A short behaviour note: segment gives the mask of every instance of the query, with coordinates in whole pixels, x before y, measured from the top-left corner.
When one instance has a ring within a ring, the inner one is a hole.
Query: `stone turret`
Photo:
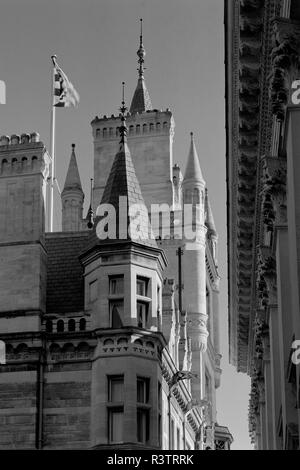
[[[208,333],[207,328],[206,295],[206,261],[205,257],[207,228],[205,224],[205,185],[195,144],[193,134],[191,134],[191,141],[187,165],[182,185],[183,191],[183,200],[186,208],[187,203],[192,206],[191,217],[185,216],[184,224],[185,228],[185,253],[183,257],[184,289],[184,308],[187,312],[187,319],[188,335],[191,339],[192,357],[192,371],[198,374],[198,379],[194,379],[192,383],[192,393],[197,400],[204,395],[200,385],[204,383],[202,355],[206,350]],[[187,240],[187,230],[194,232],[194,240]]]
[[[67,174],[63,191],[61,196],[62,204],[62,232],[79,231],[82,227],[84,194],[82,188],[75,152],[75,144],[72,144],[72,151]]]
[[[137,53],[139,58],[138,83],[131,103],[130,112],[126,117],[128,132],[128,144],[138,180],[142,188],[144,200],[148,208],[152,204],[159,204],[166,203],[171,206],[173,202],[173,141],[175,124],[173,116],[169,108],[164,111],[153,108],[145,83],[144,74],[144,64],[145,52],[141,33],[139,49]],[[92,127],[94,142],[94,201],[100,201],[116,153],[118,149],[119,137],[119,115],[109,117],[105,116],[100,119],[97,115],[91,123]]]
[[[126,395],[122,412],[122,418],[124,425],[121,441],[131,448],[144,442],[145,449],[159,446],[158,419],[158,395],[151,392],[152,407],[155,412],[151,414],[152,430],[147,441],[138,432],[136,397],[140,381],[147,390],[149,382],[155,388],[162,375],[158,367],[158,353],[166,345],[162,341],[161,329],[162,317],[161,309],[162,301],[162,271],[167,263],[162,250],[158,248],[155,240],[149,237],[148,215],[134,168],[127,142],[127,129],[125,123],[125,106],[123,101],[121,121],[117,122],[121,139],[110,172],[95,219],[88,246],[80,258],[84,268],[85,290],[86,294],[85,309],[91,312],[93,328],[97,330],[98,344],[93,363],[92,404],[92,424],[91,428],[92,444],[99,447],[107,445],[106,429],[107,425],[103,417],[107,411],[107,377],[119,376]],[[139,232],[142,238],[136,240],[130,229],[130,208],[135,204],[144,205],[144,214],[139,220]],[[99,239],[100,235],[105,233],[98,227],[107,227],[108,232],[115,221],[116,233],[111,238]],[[116,354],[107,353],[107,345],[117,344]],[[145,357],[139,353],[145,350]],[[122,221],[123,229],[118,225]]]
[[[46,182],[49,171],[50,158],[43,143],[39,141],[39,136],[36,132],[31,134],[13,135],[9,137],[3,135],[0,139],[0,257],[1,261],[0,276],[0,312],[6,312],[8,317],[13,312],[14,318],[2,325],[0,320],[0,331],[37,331],[40,327],[40,314],[45,312],[46,286],[46,254],[44,242],[45,234],[45,206]]]

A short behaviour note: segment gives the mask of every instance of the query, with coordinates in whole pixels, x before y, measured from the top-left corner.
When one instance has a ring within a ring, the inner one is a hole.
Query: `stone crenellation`
[[[26,145],[40,142],[40,137],[39,133],[35,132],[30,133],[32,134],[25,133],[21,134],[21,136],[16,134],[12,134],[10,137],[3,134],[0,138],[0,147],[20,145]],[[1,152],[3,150],[1,149],[0,149]]]

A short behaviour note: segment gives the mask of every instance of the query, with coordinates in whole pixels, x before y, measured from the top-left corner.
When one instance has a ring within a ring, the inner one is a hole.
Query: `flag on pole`
[[[54,86],[53,107],[68,107],[72,106],[75,107],[79,102],[79,95],[75,88],[66,75],[59,66],[55,62],[54,71]]]
[[[6,89],[5,82],[1,80],[0,81],[0,104],[6,104]]]

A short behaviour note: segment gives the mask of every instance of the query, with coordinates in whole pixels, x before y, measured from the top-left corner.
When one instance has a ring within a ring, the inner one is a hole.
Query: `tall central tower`
[[[138,57],[138,81],[127,117],[128,135],[128,144],[137,176],[141,186],[145,202],[148,207],[153,203],[166,203],[171,205],[173,201],[173,174],[173,142],[175,123],[170,109],[164,111],[153,109],[149,93],[146,86],[144,75],[144,64],[146,52],[143,43],[142,29],[141,28],[140,43],[137,53]],[[93,133],[94,145],[94,200],[96,205],[101,200],[104,188],[116,153],[118,149],[119,137],[119,116],[112,115],[109,119],[106,115],[99,119],[97,115],[91,124]]]

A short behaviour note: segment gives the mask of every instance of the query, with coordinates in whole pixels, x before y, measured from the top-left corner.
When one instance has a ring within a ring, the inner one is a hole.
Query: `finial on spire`
[[[192,132],[190,132],[191,139],[193,142],[194,137],[194,133]]]
[[[120,135],[121,138],[120,143],[123,144],[126,142],[127,138],[127,131],[125,114],[128,109],[125,104],[125,82],[122,82],[122,106],[120,107],[121,115],[121,120],[122,124],[119,129]]]
[[[90,229],[92,229],[94,225],[94,215],[92,207],[93,203],[93,178],[90,179],[91,184],[90,193],[90,204],[87,215],[87,227]]]
[[[139,66],[138,70],[139,74],[139,78],[143,78],[145,68],[144,65],[146,52],[144,47],[143,44],[143,20],[141,17],[140,22],[140,46],[138,52],[137,50],[137,54],[139,58],[138,60]]]
[[[75,149],[75,143],[71,143],[73,144],[71,145],[72,147],[73,152]]]

